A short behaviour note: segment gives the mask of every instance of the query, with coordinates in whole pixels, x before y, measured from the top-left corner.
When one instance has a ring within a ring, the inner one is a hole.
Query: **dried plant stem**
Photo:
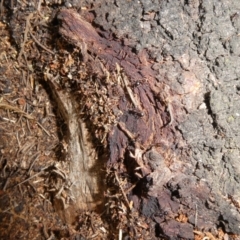
[[[30,30],[29,33],[33,39],[37,44],[38,45],[45,50],[51,54],[54,55],[55,53],[40,43],[31,32]]]
[[[122,187],[120,181],[118,177],[117,172],[115,172],[115,177],[117,181],[122,192],[124,198],[126,202],[129,209],[130,211],[131,209],[131,207],[126,195],[123,188]]]

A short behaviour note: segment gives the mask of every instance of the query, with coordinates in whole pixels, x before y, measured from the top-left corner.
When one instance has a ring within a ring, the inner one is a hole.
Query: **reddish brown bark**
[[[113,71],[117,64],[122,68],[127,77],[124,91],[125,93],[119,100],[118,107],[123,113],[119,122],[123,124],[127,131],[131,132],[131,136],[124,131],[123,127],[115,126],[109,135],[110,157],[110,162],[113,163],[120,159],[124,159],[127,148],[132,149],[140,148],[144,151],[154,145],[159,145],[165,150],[163,146],[174,141],[174,136],[172,133],[171,126],[164,128],[169,123],[173,121],[173,109],[169,109],[169,105],[166,99],[162,98],[160,93],[164,91],[164,84],[160,83],[156,80],[157,72],[152,69],[153,60],[149,58],[147,53],[144,49],[139,54],[135,54],[130,47],[123,45],[121,41],[114,39],[107,39],[100,36],[96,29],[76,12],[72,10],[63,10],[59,11],[58,18],[61,22],[61,26],[59,30],[62,36],[73,44],[80,47],[84,56],[85,62],[89,53],[101,60],[109,71]],[[133,98],[137,101],[131,101],[128,87],[133,94]]]

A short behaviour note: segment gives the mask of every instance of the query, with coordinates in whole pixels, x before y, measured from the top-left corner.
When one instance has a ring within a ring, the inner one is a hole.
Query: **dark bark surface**
[[[57,6],[62,10],[56,9],[56,25],[61,36],[68,42],[81,50],[81,62],[88,66],[90,72],[99,81],[98,86],[105,86],[107,90],[107,99],[111,104],[110,109],[114,114],[114,124],[109,124],[106,132],[109,157],[105,159],[108,168],[114,170],[120,177],[127,176],[130,191],[126,191],[127,204],[133,203],[133,208],[140,212],[147,220],[152,233],[156,239],[194,239],[194,231],[205,231],[217,236],[219,228],[231,239],[237,239],[240,234],[240,163],[239,146],[240,137],[238,129],[240,122],[239,96],[240,82],[239,54],[240,44],[239,38],[240,22],[240,2],[236,0],[221,0],[211,1],[203,0],[181,1],[177,0],[169,1],[146,0],[134,1],[75,1],[68,0],[59,5],[52,1],[51,9]],[[15,42],[20,44],[21,40],[18,33],[22,31],[16,23],[19,12],[13,11],[10,24]],[[115,76],[106,81],[106,71]],[[83,84],[77,80],[77,87]],[[31,13],[31,6],[27,9]],[[71,5],[74,9],[68,9]],[[81,7],[82,11],[76,11]]]

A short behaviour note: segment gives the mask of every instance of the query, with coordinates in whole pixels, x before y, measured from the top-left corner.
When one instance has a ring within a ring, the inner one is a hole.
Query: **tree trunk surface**
[[[201,1],[157,1],[153,0],[127,1],[79,1],[70,0],[62,3],[43,3],[41,10],[33,10],[30,5],[25,8],[30,17],[26,18],[20,11],[19,6],[4,6],[12,11],[8,18],[13,41],[18,45],[20,60],[32,61],[33,75],[48,92],[50,101],[55,107],[55,113],[58,117],[59,138],[62,144],[59,165],[50,168],[49,183],[55,186],[53,194],[49,197],[55,211],[64,223],[70,226],[78,223],[68,235],[72,237],[85,226],[78,216],[84,212],[86,219],[91,219],[89,211],[101,217],[101,221],[108,223],[108,236],[101,230],[104,237],[98,239],[189,239],[240,239],[240,148],[239,141],[240,111],[239,107],[240,71],[239,63],[240,49],[239,33],[240,27],[240,4],[239,0]],[[31,51],[21,53],[23,47],[27,45],[26,35],[31,37],[41,51],[31,55]],[[44,33],[49,40],[41,44],[34,40],[34,32],[39,34]],[[50,16],[48,20],[40,22],[34,14]],[[53,192],[51,186],[45,186],[48,192]],[[24,19],[18,25],[16,19]],[[79,234],[87,239],[89,235]],[[59,177],[63,185],[59,187]],[[26,34],[26,27],[30,29]],[[60,127],[62,121],[64,128]],[[59,171],[65,167],[65,171]]]

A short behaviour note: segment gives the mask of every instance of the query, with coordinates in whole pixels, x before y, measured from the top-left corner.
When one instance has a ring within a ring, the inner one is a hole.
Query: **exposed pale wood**
[[[104,190],[104,187],[102,183],[101,172],[102,167],[99,163],[99,160],[95,149],[92,145],[92,138],[85,124],[79,116],[79,105],[74,99],[72,95],[65,90],[61,90],[57,88],[55,83],[49,80],[49,84],[51,88],[54,98],[57,102],[59,111],[66,123],[68,129],[68,135],[64,137],[68,145],[67,148],[67,159],[69,162],[69,173],[68,175],[71,186],[68,193],[72,200],[69,205],[65,205],[63,200],[60,198],[55,198],[54,201],[55,208],[65,222],[72,223],[77,215],[77,210],[97,209],[101,204],[103,199],[101,197]]]

